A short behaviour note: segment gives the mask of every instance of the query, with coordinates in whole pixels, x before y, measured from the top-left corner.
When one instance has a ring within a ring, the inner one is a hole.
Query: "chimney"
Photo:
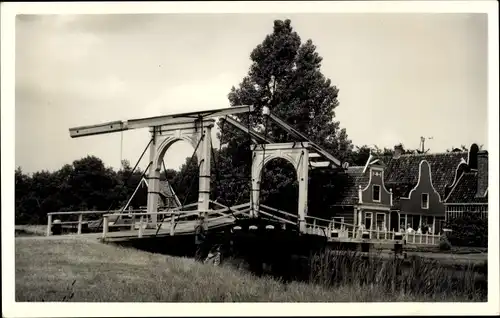
[[[404,150],[402,145],[401,144],[397,144],[399,145],[394,146],[394,150],[393,159],[398,159],[403,154]]]
[[[476,196],[484,197],[485,193],[488,188],[488,152],[486,151],[480,151],[477,155],[478,180],[477,187],[477,191]]]
[[[477,170],[478,168],[478,158],[479,148],[477,144],[472,144],[469,150],[467,163],[470,169]]]

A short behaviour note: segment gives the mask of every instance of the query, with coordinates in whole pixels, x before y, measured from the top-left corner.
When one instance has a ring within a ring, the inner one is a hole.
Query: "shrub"
[[[452,246],[450,242],[446,236],[444,235],[443,234],[440,238],[439,246],[439,250],[442,251],[447,251],[451,250]]]
[[[446,227],[452,230],[452,231],[448,237],[449,241],[453,246],[476,247],[487,247],[488,243],[488,220],[481,218],[477,215],[470,213],[461,217],[450,220],[446,223]]]

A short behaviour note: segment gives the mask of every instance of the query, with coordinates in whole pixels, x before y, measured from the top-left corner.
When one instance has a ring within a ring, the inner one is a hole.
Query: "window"
[[[421,208],[424,209],[429,209],[429,197],[428,193],[422,193],[421,196]]]
[[[380,185],[373,185],[372,201],[373,200],[375,202],[379,202],[381,201],[380,196]]]
[[[334,228],[337,229],[341,229],[341,228],[343,224],[341,223],[344,223],[344,217],[335,217],[333,218],[334,224]]]
[[[371,229],[372,223],[372,213],[370,212],[366,212],[365,217],[365,228],[367,229]]]

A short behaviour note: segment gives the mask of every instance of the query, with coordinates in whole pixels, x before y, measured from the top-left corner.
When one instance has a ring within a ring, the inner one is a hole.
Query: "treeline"
[[[52,172],[46,171],[35,172],[31,175],[25,174],[19,166],[15,172],[15,224],[35,224],[46,223],[47,212],[66,211],[90,210],[99,211],[113,209],[117,209],[124,205],[141,179],[143,172],[139,169],[132,173],[132,169],[127,161],[124,161],[121,169],[117,171],[105,166],[102,160],[94,156],[88,156],[65,165],[61,169]],[[173,170],[168,170],[165,177],[165,171],[162,176],[175,182],[178,173]],[[138,195],[132,204],[145,205],[146,199],[145,195]]]

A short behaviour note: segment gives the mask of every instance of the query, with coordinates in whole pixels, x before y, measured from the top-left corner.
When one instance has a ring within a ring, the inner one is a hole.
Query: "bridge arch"
[[[298,212],[299,227],[301,231],[305,230],[305,218],[307,215],[307,199],[309,163],[309,152],[307,143],[277,143],[273,144],[257,145],[253,150],[253,156],[251,173],[252,173],[251,179],[252,183],[251,196],[251,213],[254,218],[259,214],[260,198],[260,192],[262,172],[267,163],[274,159],[281,158],[291,163],[296,170],[299,187]]]
[[[192,120],[170,124],[152,128],[152,142],[150,145],[150,159],[148,197],[148,212],[156,212],[158,209],[158,198],[160,173],[163,159],[168,149],[175,143],[179,141],[185,141],[192,145],[197,154],[199,170],[198,210],[205,211],[209,209],[210,181],[211,141],[211,130],[216,122],[212,118],[201,122],[193,122]],[[151,217],[153,223],[156,223],[156,217]]]

